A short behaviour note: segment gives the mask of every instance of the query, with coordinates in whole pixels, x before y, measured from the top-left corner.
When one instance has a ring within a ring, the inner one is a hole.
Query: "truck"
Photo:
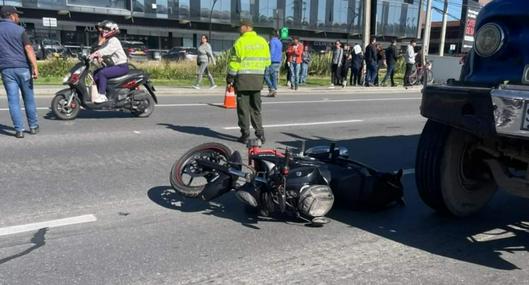
[[[460,217],[469,216],[481,210],[499,189],[521,197],[529,198],[529,48],[529,21],[529,0],[494,0],[481,9],[476,21],[476,30],[473,47],[467,56],[459,79],[453,79],[442,85],[425,85],[422,91],[421,113],[427,120],[419,140],[416,159],[416,184],[421,199],[430,207],[437,211]]]

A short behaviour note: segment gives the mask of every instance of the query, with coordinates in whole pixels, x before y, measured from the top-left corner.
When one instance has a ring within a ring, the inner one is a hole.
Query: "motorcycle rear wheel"
[[[170,178],[171,186],[179,193],[184,196],[192,198],[198,197],[202,192],[207,184],[218,177],[218,173],[212,169],[206,169],[196,164],[196,158],[206,159],[224,166],[229,160],[232,154],[231,148],[225,145],[218,143],[206,143],[195,147],[186,152],[183,156],[174,163],[171,169]],[[198,183],[193,184],[197,179]]]
[[[155,106],[155,102],[153,98],[150,95],[146,97],[148,98],[142,101],[142,110],[133,110],[132,113],[134,116],[142,118],[146,118],[150,116],[154,111]]]

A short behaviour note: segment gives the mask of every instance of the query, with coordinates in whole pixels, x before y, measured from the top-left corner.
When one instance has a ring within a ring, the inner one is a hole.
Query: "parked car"
[[[429,85],[424,87],[421,108],[421,114],[428,119],[420,138],[416,159],[416,181],[420,196],[427,205],[436,210],[458,216],[465,216],[473,214],[483,208],[499,188],[517,196],[529,198],[529,49],[529,24],[526,20],[529,15],[529,2],[525,0],[495,0],[486,5],[480,12],[475,25],[476,29],[474,47],[467,57],[459,80],[451,79],[446,85]]]
[[[126,54],[129,59],[137,61],[144,61],[148,60],[148,55],[149,51],[145,44],[143,42],[139,41],[122,41],[122,45],[124,50]]]
[[[67,56],[67,50],[60,42],[56,40],[45,39],[41,41],[34,41],[33,46],[34,49],[36,54],[37,59],[41,60],[49,58],[49,57],[54,55],[59,56]]]
[[[185,60],[196,61],[198,53],[196,48],[192,47],[175,47],[168,51],[162,58],[162,59],[170,61],[178,61]]]

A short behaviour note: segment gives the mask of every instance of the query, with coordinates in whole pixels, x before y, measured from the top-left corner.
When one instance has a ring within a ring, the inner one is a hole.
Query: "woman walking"
[[[197,64],[198,65],[197,70],[197,81],[193,88],[200,89],[200,85],[203,78],[204,73],[207,73],[208,78],[210,82],[210,89],[213,89],[217,87],[208,67],[210,61],[214,66],[216,63],[213,54],[211,46],[208,41],[210,41],[206,35],[201,35],[201,44],[198,49]]]
[[[335,47],[332,54],[332,61],[331,72],[332,82],[330,88],[334,88],[336,84],[337,85],[341,85],[342,83],[342,71],[341,69],[343,61],[343,52],[342,45],[340,41],[335,42]]]

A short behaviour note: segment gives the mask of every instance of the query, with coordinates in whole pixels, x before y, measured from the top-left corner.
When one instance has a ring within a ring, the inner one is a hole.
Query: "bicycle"
[[[415,69],[412,73],[409,78],[409,81],[411,85],[419,85],[424,84],[424,80],[426,77],[427,83],[428,84],[432,84],[434,80],[433,77],[432,66],[431,62],[427,62],[426,65],[421,66],[417,65]]]

